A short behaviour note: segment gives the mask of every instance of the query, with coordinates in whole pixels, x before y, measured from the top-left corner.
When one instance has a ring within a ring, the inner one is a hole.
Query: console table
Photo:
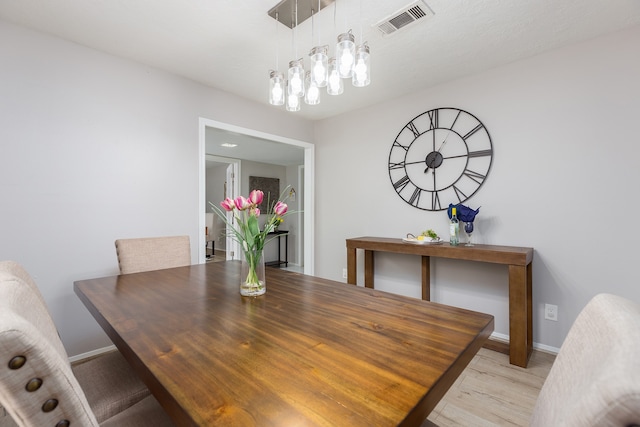
[[[470,247],[462,246],[451,246],[447,243],[437,244],[424,244],[408,243],[399,238],[360,237],[346,240],[347,252],[347,283],[357,285],[356,249],[364,249],[364,285],[368,288],[374,288],[374,255],[375,251],[417,255],[422,256],[422,300],[430,300],[430,258],[434,257],[503,264],[508,266],[509,286],[509,330],[510,340],[508,344],[493,340],[484,346],[510,355],[510,364],[526,367],[533,348],[532,329],[532,270],[533,248],[489,245],[478,244]]]
[[[288,231],[282,230],[273,231],[269,233],[268,232],[268,236],[276,236],[278,245],[278,260],[265,262],[265,266],[273,266],[278,267],[282,265],[286,267],[288,266]],[[282,258],[281,239],[283,236],[285,238],[285,242],[284,261]]]

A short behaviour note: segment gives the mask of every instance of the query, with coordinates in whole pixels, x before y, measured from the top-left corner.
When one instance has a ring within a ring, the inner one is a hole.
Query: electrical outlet
[[[557,321],[558,310],[558,306],[556,305],[549,304],[545,304],[545,319],[555,321]]]
[[[345,268],[343,268],[342,274],[342,278],[346,279],[347,277],[347,269]]]

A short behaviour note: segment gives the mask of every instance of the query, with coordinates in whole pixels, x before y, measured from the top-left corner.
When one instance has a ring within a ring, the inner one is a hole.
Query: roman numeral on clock
[[[440,210],[442,209],[440,200],[439,193],[436,191],[435,190],[432,194],[431,206],[432,206],[431,210]]]
[[[453,189],[460,203],[465,200],[467,199],[467,195],[458,188],[457,186],[453,185]]]
[[[478,124],[478,125],[461,138],[465,139],[463,140],[466,140],[480,129],[483,127],[482,124]]]
[[[428,115],[430,120],[430,130],[432,130],[438,128],[438,110],[431,110]]]
[[[405,146],[396,141],[395,141],[393,145],[393,147],[398,147],[404,150],[405,152],[408,151],[409,147],[410,146]]]
[[[464,175],[468,177],[472,180],[479,184],[483,184],[482,183],[486,177],[487,176],[476,172],[469,169],[466,169],[463,173]]]
[[[409,203],[415,206],[416,206],[419,204],[420,196],[422,191],[421,189],[416,187],[409,200]]]
[[[406,126],[414,135],[415,139],[416,138],[421,134],[413,122],[409,122]]]
[[[393,184],[396,191],[400,191],[404,189],[408,184],[410,181],[408,176],[406,175],[397,181]]]
[[[478,157],[491,156],[492,154],[492,150],[490,149],[486,149],[488,150],[482,150],[470,152],[468,153],[468,157],[472,158],[473,157]]]

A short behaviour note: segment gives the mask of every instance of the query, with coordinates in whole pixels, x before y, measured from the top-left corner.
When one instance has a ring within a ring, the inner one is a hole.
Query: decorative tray
[[[405,238],[401,239],[403,240],[403,242],[418,244],[440,244],[444,241],[439,237],[437,239],[433,239],[428,237],[426,237],[422,240],[418,240],[416,237],[411,234],[408,234]]]

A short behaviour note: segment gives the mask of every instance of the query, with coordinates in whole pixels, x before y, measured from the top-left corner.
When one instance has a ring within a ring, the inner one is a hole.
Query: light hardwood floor
[[[555,359],[555,354],[534,350],[527,369],[510,365],[508,355],[482,348],[426,420],[423,427],[435,424],[440,427],[459,426],[487,427],[492,426],[528,426],[537,397]]]
[[[481,349],[431,414],[421,426],[426,427],[435,424],[439,427],[455,426],[474,427],[505,426],[528,426],[531,414],[541,387],[555,359],[555,355],[538,351],[533,352],[528,368],[524,369],[509,364],[507,355],[485,349]],[[0,427],[16,426],[0,406]]]

